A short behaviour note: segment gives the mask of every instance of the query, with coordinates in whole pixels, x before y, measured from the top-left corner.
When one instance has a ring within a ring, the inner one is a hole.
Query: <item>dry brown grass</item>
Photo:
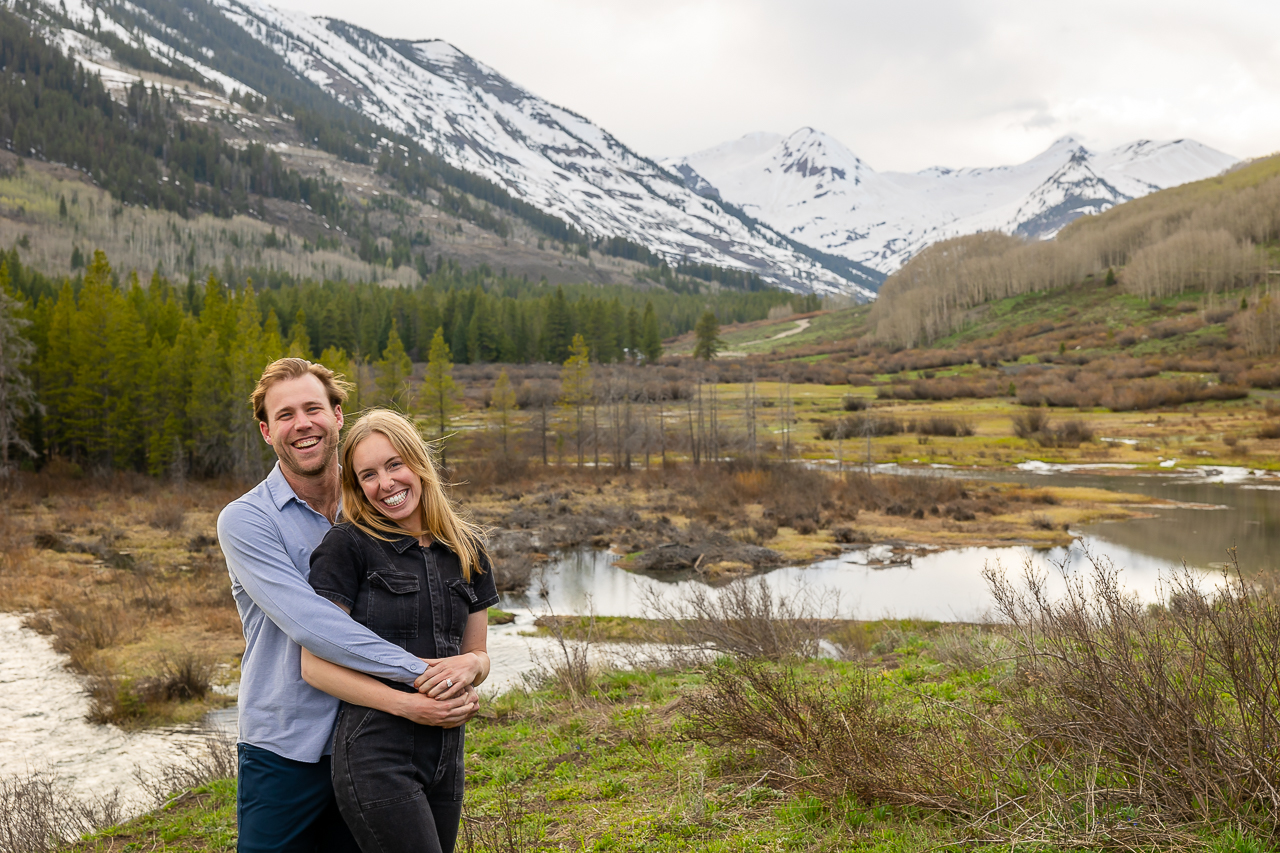
[[[13,476],[6,485],[0,521],[0,592],[7,608],[28,612],[27,625],[51,636],[55,648],[68,655],[71,667],[89,675],[98,719],[133,723],[188,717],[221,700],[208,694],[214,664],[234,673],[244,642],[214,531],[216,513],[241,490],[226,484],[188,484],[178,491],[144,477],[120,474],[103,480],[46,474]],[[186,650],[202,649],[197,662]]]

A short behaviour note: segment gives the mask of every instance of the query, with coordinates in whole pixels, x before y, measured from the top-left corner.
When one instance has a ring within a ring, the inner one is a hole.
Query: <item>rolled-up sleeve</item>
[[[321,658],[354,670],[404,683],[411,683],[425,670],[425,664],[419,659],[361,626],[327,600],[319,596],[295,566],[275,525],[262,509],[238,501],[227,507],[218,518],[218,536],[229,570],[251,599],[275,625],[296,643]]]

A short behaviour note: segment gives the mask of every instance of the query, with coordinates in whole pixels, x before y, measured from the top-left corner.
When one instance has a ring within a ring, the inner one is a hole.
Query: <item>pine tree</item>
[[[694,358],[700,358],[708,361],[714,359],[723,345],[723,341],[719,338],[719,324],[713,311],[709,309],[700,316],[694,329],[696,341],[693,353]]]
[[[640,316],[635,307],[631,306],[627,309],[625,326],[626,332],[624,346],[630,361],[635,363],[638,359],[642,337]]]
[[[304,310],[300,308],[295,316],[290,341],[287,351],[287,356],[312,360],[310,339],[307,329],[306,316]]]
[[[569,350],[573,337],[573,321],[562,286],[558,286],[548,305],[542,339],[544,357],[549,361],[560,363],[570,355]]]
[[[0,264],[0,477],[6,476],[10,470],[11,452],[16,449],[34,457],[34,449],[19,433],[19,423],[26,413],[39,405],[28,371],[36,348],[22,333],[32,322],[22,316],[22,305],[11,292],[7,265]]]
[[[407,412],[411,402],[412,391],[411,384],[413,365],[406,352],[398,332],[397,323],[393,320],[386,347],[383,352],[383,358],[375,363],[378,371],[377,388],[378,404]]]
[[[652,302],[647,299],[641,323],[641,339],[639,345],[639,350],[647,363],[656,363],[662,356],[662,340],[655,310]]]
[[[575,433],[577,449],[578,466],[582,467],[584,460],[583,452],[584,434],[584,408],[592,398],[592,378],[589,347],[581,334],[573,336],[570,348],[570,353],[561,370],[562,393],[560,404],[575,411]]]
[[[65,279],[49,318],[46,344],[39,368],[40,383],[47,414],[45,435],[48,452],[54,455],[68,455],[70,450],[67,433],[75,375],[75,368],[71,355],[71,345],[76,308],[75,298],[69,281]]]
[[[347,403],[343,408],[348,417],[348,424],[354,420],[351,416],[360,410],[359,387],[355,385],[357,379],[356,366],[343,348],[329,347],[319,356],[319,362],[354,386],[349,392]]]
[[[235,336],[229,348],[228,368],[230,372],[229,395],[233,407],[231,411],[230,435],[233,470],[240,481],[247,482],[260,479],[267,449],[261,439],[249,402],[253,389],[267,362],[263,350],[263,334],[260,323],[260,313],[252,285],[250,281],[242,292],[235,307],[236,319]]]
[[[516,396],[505,367],[496,379],[491,401],[491,407],[497,411],[502,442],[504,459],[508,457],[508,439],[510,428],[510,414],[516,407]]]
[[[113,442],[109,419],[114,389],[111,358],[115,320],[116,295],[111,286],[111,270],[104,253],[98,249],[89,265],[72,320],[70,343],[70,358],[73,374],[66,414],[67,441],[72,450],[96,465],[109,465]]]
[[[453,365],[450,358],[450,351],[444,339],[443,327],[437,329],[432,339],[421,397],[422,411],[431,423],[437,427],[437,436],[440,441],[441,458],[442,464],[447,464],[444,440],[451,416],[458,406],[457,387],[452,375]]]

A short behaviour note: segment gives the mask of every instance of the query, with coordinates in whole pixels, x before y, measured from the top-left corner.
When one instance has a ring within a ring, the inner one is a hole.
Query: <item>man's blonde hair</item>
[[[264,423],[268,423],[268,416],[265,409],[265,399],[268,389],[279,382],[295,379],[309,374],[316,377],[321,383],[332,406],[336,407],[345,403],[352,385],[341,376],[323,365],[295,357],[286,357],[274,361],[265,368],[252,393],[250,399],[256,419]]]
[[[407,417],[386,409],[376,408],[368,411],[348,431],[342,449],[342,517],[374,538],[387,540],[408,534],[416,537],[429,536],[451,549],[459,559],[464,580],[470,581],[472,574],[484,572],[480,561],[485,555],[483,541],[484,530],[463,516],[446,494],[437,468],[431,457],[430,448]],[[385,436],[406,466],[420,479],[421,487],[417,529],[405,529],[386,517],[369,501],[359,482],[353,459],[355,448],[375,432]]]

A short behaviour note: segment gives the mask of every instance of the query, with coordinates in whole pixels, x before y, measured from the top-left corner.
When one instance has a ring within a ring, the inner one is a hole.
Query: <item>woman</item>
[[[317,593],[346,610],[355,620],[429,663],[419,690],[442,702],[454,699],[487,677],[490,663],[486,651],[487,609],[499,600],[478,528],[461,517],[445,494],[427,447],[410,421],[394,412],[374,409],[351,428],[342,451],[342,518],[312,554],[310,580]],[[422,725],[360,704],[361,689],[370,687],[369,677],[317,658],[303,649],[302,674],[309,684],[344,700],[335,726],[332,765],[335,794],[340,809],[364,853],[391,851],[453,851],[463,799],[463,726]],[[404,692],[414,688],[391,683]]]

